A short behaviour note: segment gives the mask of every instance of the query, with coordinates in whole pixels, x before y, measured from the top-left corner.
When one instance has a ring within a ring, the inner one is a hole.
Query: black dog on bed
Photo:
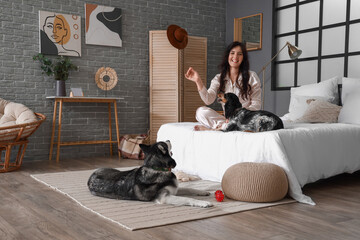
[[[225,103],[225,118],[228,119],[228,123],[226,127],[223,131],[227,132],[230,131],[240,131],[259,132],[275,130],[284,128],[282,120],[279,117],[272,113],[264,110],[252,111],[242,108],[242,105],[236,95],[232,93],[227,93],[225,94],[221,93],[217,95],[220,100]]]
[[[102,168],[95,171],[90,177],[88,181],[88,188],[93,195],[107,198],[127,200],[154,201],[157,203],[164,204],[185,205],[199,207],[209,207],[213,205],[209,202],[186,197],[174,196],[177,195],[188,195],[209,196],[210,192],[187,188],[178,188],[178,183],[176,177],[170,170],[176,166],[175,160],[171,156],[171,145],[169,141],[164,142],[159,142],[152,145],[139,144],[145,154],[144,165],[129,171],[121,171],[111,168]]]

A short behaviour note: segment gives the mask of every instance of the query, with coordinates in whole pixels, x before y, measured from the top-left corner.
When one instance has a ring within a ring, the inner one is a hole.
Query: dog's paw
[[[186,204],[193,207],[198,207],[205,208],[212,207],[213,205],[213,204],[207,201],[199,200],[192,199],[190,203],[189,201],[189,204]]]
[[[198,194],[196,195],[201,196],[208,196],[212,193],[205,191],[200,191],[196,193]]]
[[[201,201],[198,206],[204,208],[212,207],[214,205],[212,203],[205,201]]]

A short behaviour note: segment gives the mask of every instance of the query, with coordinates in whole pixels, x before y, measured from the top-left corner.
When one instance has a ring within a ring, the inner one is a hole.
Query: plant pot
[[[56,92],[56,96],[66,96],[66,88],[65,81],[60,80],[56,80],[56,89],[55,87]]]

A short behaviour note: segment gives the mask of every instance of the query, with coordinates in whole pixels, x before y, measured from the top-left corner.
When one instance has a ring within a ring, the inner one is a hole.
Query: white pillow
[[[353,90],[346,94],[346,97],[339,115],[338,120],[339,123],[341,123],[360,124],[360,85],[358,88]]]
[[[347,95],[354,90],[359,89],[360,87],[360,79],[352,78],[347,78],[343,77],[342,80],[342,95],[341,93],[342,104],[344,104],[346,100]]]
[[[294,95],[291,99],[292,106],[293,107],[289,108],[289,113],[287,116],[288,119],[292,121],[294,121],[302,117],[306,111],[308,109],[309,105],[307,102],[308,99],[320,100],[328,102],[333,102],[335,98],[330,96],[300,96]]]
[[[295,87],[291,88],[291,96],[289,108],[289,113],[292,107],[293,107],[291,99],[292,101],[293,96],[297,95],[300,96],[315,96],[328,97],[332,97],[334,98],[332,103],[337,104],[339,99],[338,88],[339,77],[336,76],[332,78],[319,83],[304,85],[299,87]]]
[[[332,78],[319,83],[304,85],[299,87],[295,87],[291,88],[291,95],[289,107],[289,114],[285,116],[289,119],[293,121],[301,117],[307,108],[306,100],[310,98],[324,100],[338,105],[339,100],[338,87],[338,83],[340,79],[336,76]],[[303,96],[302,99],[298,97],[299,96]]]

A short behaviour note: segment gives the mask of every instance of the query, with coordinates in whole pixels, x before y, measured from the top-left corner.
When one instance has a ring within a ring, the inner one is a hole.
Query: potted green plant
[[[44,55],[40,53],[34,56],[33,55],[33,60],[38,60],[41,64],[42,73],[47,75],[48,76],[52,76],[53,74],[55,81],[56,79],[56,96],[66,96],[66,94],[65,81],[68,79],[70,70],[77,70],[78,68],[77,66],[73,64],[69,58],[70,57],[64,56],[66,57],[62,56],[59,57],[57,62],[53,63],[54,62],[50,59],[44,56]]]

